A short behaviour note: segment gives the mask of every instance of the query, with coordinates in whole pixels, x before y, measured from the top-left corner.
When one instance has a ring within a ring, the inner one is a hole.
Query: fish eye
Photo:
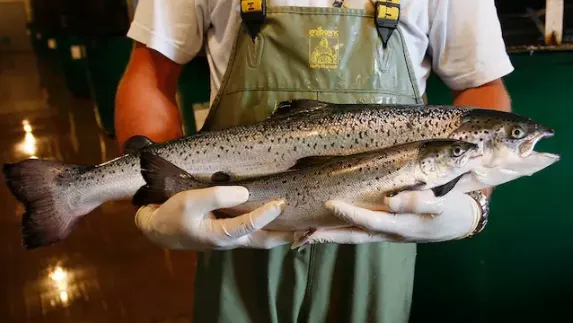
[[[454,157],[459,157],[463,154],[464,150],[463,148],[459,146],[455,146],[452,151]]]
[[[512,129],[511,134],[512,138],[516,139],[520,139],[524,137],[525,136],[525,132],[521,127],[517,126]]]

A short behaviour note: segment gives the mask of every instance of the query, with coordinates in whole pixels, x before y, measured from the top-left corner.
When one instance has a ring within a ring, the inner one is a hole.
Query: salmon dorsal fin
[[[325,102],[316,100],[308,99],[293,99],[295,100],[284,101],[280,102],[277,107],[271,118],[280,117],[290,116],[302,113],[307,113],[322,109],[328,106],[330,104]]]
[[[139,135],[138,135],[130,137],[124,144],[123,147],[125,153],[127,154],[131,154],[136,152],[144,148],[152,145],[155,144],[152,140],[145,136]]]

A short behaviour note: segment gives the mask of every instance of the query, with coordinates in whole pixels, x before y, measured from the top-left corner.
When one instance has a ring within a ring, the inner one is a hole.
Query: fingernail
[[[398,198],[386,197],[384,200],[384,202],[392,212],[397,212],[401,211],[402,207],[402,200]]]

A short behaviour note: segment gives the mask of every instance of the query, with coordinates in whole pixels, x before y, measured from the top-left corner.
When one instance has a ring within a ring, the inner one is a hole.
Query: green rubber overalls
[[[304,7],[271,7],[257,0],[242,0],[241,5],[243,22],[234,44],[224,78],[202,131],[222,128],[264,120],[272,114],[279,102],[295,98],[305,98],[348,103],[423,103],[422,97],[418,91],[408,53],[400,29],[396,27],[399,15],[398,0],[378,2],[374,10]],[[370,243],[359,245],[317,244],[300,251],[291,250],[289,245],[267,250],[242,249],[198,253],[194,322],[201,323],[342,322],[346,323],[383,322],[408,322],[413,286],[416,244]]]

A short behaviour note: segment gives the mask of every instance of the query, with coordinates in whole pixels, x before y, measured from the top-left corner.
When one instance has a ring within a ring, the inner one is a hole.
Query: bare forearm
[[[172,139],[181,136],[181,119],[176,105],[173,100],[156,88],[152,88],[141,86],[138,81],[127,78],[123,80],[118,89],[116,102],[115,121],[117,140],[120,145],[123,145],[126,140],[135,135],[143,135],[149,137],[152,141],[160,142]]]
[[[479,87],[467,89],[462,91],[454,91],[453,94],[454,99],[453,104],[457,106],[470,106],[479,108],[496,110],[508,112],[511,112],[511,99],[501,79],[491,82]],[[493,191],[493,188],[488,188],[481,190],[486,196],[490,197]]]
[[[457,106],[471,106],[479,108],[490,109],[511,112],[511,102],[510,97],[501,79],[485,84],[482,86],[474,88],[470,88],[462,91],[454,91],[453,94],[454,99],[453,104]]]
[[[118,87],[116,98],[115,121],[116,135],[119,146],[123,146],[126,140],[135,135],[143,135],[158,143],[182,136],[181,117],[176,102],[175,96],[177,85],[178,67],[173,71],[176,75],[162,75],[166,69],[162,68],[161,64],[166,64],[165,61],[157,62],[156,54],[147,49],[137,45],[128,68]]]

